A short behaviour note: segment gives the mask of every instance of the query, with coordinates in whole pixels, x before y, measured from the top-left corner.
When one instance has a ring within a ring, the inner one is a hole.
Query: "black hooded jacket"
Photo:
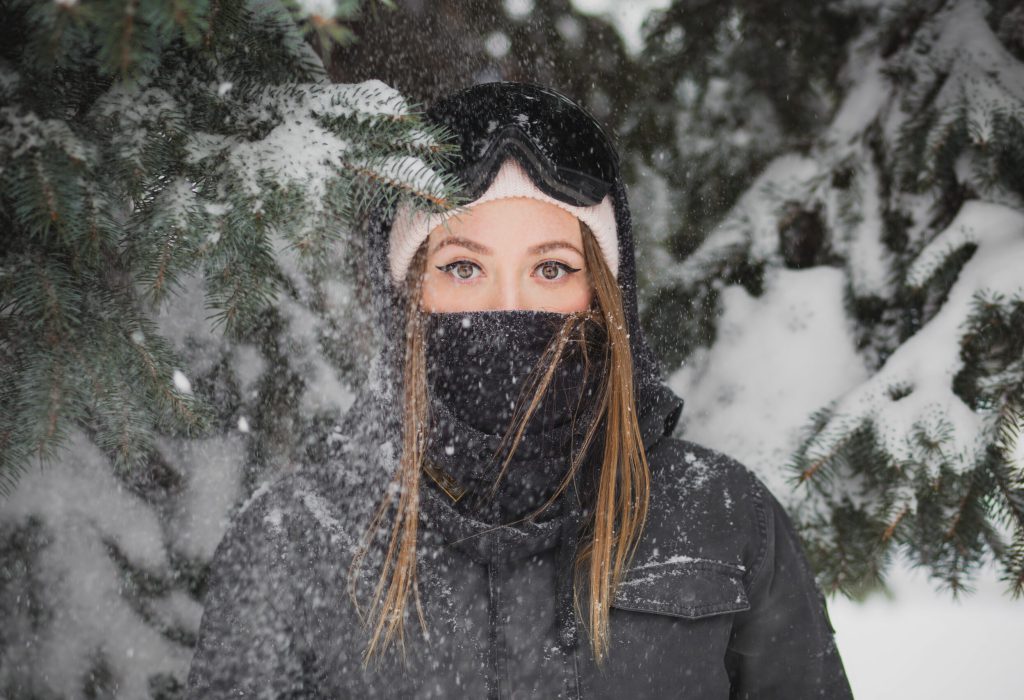
[[[625,189],[620,180],[613,189],[620,253],[619,275],[634,358],[638,414],[651,472],[650,510],[638,549],[616,593],[610,616],[611,650],[602,668],[594,662],[586,629],[571,610],[571,569],[580,514],[565,506],[533,522],[508,525],[482,520],[458,508],[432,479],[421,478],[417,569],[419,597],[429,634],[422,635],[411,600],[404,646],[364,665],[362,656],[370,635],[349,595],[349,567],[374,508],[396,467],[400,444],[400,370],[404,320],[402,306],[386,278],[388,214],[373,219],[369,247],[384,346],[372,378],[338,428],[300,469],[259,489],[238,512],[216,552],[187,692],[189,698],[786,698],[851,698],[826,611],[792,525],[778,502],[748,469],[725,455],[672,436],[684,403],[666,387],[639,325],[633,240]],[[450,419],[432,439],[428,456],[451,473],[470,474],[497,450],[498,437]],[[511,462],[510,472],[543,470],[551,444],[528,434]],[[380,552],[372,549],[366,566],[354,573],[358,591],[373,590]]]

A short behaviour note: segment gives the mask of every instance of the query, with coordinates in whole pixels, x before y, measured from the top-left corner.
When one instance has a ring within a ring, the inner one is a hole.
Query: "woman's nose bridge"
[[[504,271],[496,276],[491,306],[493,310],[518,310],[523,308],[524,298],[523,282],[519,275],[515,274],[511,271]]]
[[[502,310],[517,310],[521,308],[522,304],[522,296],[521,281],[514,275],[504,275],[500,284],[500,297]]]

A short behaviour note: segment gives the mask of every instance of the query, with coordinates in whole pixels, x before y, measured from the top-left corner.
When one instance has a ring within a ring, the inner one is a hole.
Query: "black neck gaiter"
[[[525,383],[566,320],[565,314],[533,311],[486,311],[430,314],[425,329],[427,384],[435,428],[451,433],[466,428],[491,436],[503,436],[511,425]],[[595,323],[587,321],[587,362],[579,342],[570,342],[556,368],[551,383],[527,424],[521,442],[545,443],[545,459],[510,465],[498,485],[494,498],[481,498],[483,492],[489,493],[499,473],[501,460],[491,460],[493,468],[483,471],[473,457],[445,460],[452,478],[475,495],[459,504],[484,520],[508,520],[521,517],[540,506],[555,490],[569,468],[570,444],[577,444],[588,423],[596,401],[602,375],[603,335]]]

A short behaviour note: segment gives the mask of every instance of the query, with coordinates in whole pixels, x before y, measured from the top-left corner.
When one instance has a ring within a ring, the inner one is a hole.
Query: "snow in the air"
[[[191,382],[181,370],[175,370],[173,373],[173,382],[176,388],[180,391],[187,394],[192,394],[192,389]]]
[[[741,286],[721,286],[716,341],[669,372],[669,384],[686,401],[678,435],[729,454],[755,471],[784,503],[797,498],[786,464],[805,437],[810,415],[828,406],[835,414],[811,449],[826,452],[854,425],[871,419],[894,456],[911,458],[907,437],[913,425],[953,437],[952,464],[969,470],[984,446],[979,433],[994,417],[968,408],[952,390],[965,321],[978,295],[1024,295],[1024,214],[1009,194],[991,193],[965,202],[954,219],[922,249],[907,274],[911,286],[925,286],[951,250],[976,247],[938,312],[876,368],[858,350],[845,295],[889,297],[895,274],[882,239],[881,172],[864,151],[863,133],[877,119],[889,144],[907,121],[883,69],[894,67],[868,42],[848,69],[849,86],[821,144],[808,154],[788,153],[769,162],[712,236],[682,263],[674,263],[662,245],[673,213],[672,193],[644,162],[633,162],[639,180],[629,191],[640,236],[641,283],[694,282],[714,263],[738,249],[749,249],[750,259],[769,262],[762,295],[756,297]],[[157,460],[179,479],[158,510],[113,474],[109,461],[86,434],[74,429],[54,463],[27,471],[0,510],[0,527],[39,521],[52,541],[40,550],[39,571],[49,589],[55,619],[36,637],[33,662],[46,666],[48,687],[65,697],[77,697],[95,649],[104,649],[118,675],[118,697],[148,697],[150,674],[161,672],[184,678],[192,651],[158,633],[160,625],[195,633],[203,608],[184,589],[153,597],[138,611],[125,603],[123,567],[160,579],[174,556],[208,562],[232,517],[266,497],[270,483],[245,472],[250,448],[266,431],[291,429],[254,406],[269,367],[263,348],[227,342],[206,313],[204,280],[199,272],[183,275],[174,294],[154,313],[158,332],[190,362],[172,373],[171,386],[186,395],[223,360],[238,407],[216,438],[154,438]],[[976,591],[957,600],[899,560],[890,577],[891,597],[875,594],[862,603],[832,597],[828,606],[854,694],[862,699],[1013,698],[1021,694],[1012,672],[1021,655],[1024,605],[1008,598],[992,567],[980,571]],[[365,120],[403,116],[410,108],[401,94],[378,80],[352,85],[318,84],[296,89],[270,88],[246,107],[249,118],[270,128],[257,139],[197,133],[188,135],[190,163],[214,166],[222,158],[258,213],[277,188],[296,188],[308,205],[295,228],[306,231],[323,209],[329,185],[345,170],[361,169],[410,190],[431,196],[444,190],[438,175],[414,155],[370,158],[323,122],[334,117]],[[303,414],[342,414],[353,402],[352,388],[340,377],[327,350],[353,341],[343,320],[357,312],[360,300],[347,280],[330,279],[315,285],[291,235],[272,233],[273,254],[288,287],[275,302],[278,348],[300,375],[295,401]],[[991,32],[981,2],[955,2],[928,29],[938,38],[928,59],[936,71],[948,73],[936,106],[969,105],[972,140],[981,144],[992,137],[992,108],[1024,101],[1024,73]],[[92,109],[110,120],[116,146],[126,160],[141,164],[146,131],[164,128],[178,106],[162,89],[127,85],[110,91]],[[788,199],[817,204],[829,229],[846,232],[832,243],[846,266],[783,270],[778,263],[778,201]],[[87,163],[97,156],[65,124],[0,106],[0,165],[46,142]],[[202,201],[188,178],[175,177],[158,194],[159,224],[189,231],[199,216],[230,216],[228,200]],[[577,10],[611,19],[633,55],[642,47],[642,21],[669,1],[571,0]],[[850,183],[860,217],[846,219],[845,204],[826,185],[827,176],[847,159],[861,162]],[[307,515],[340,538],[347,531],[328,502],[314,493],[298,492]],[[909,234],[912,247],[927,233],[928,198],[907,193],[902,201],[915,215]],[[566,14],[555,21],[557,36],[570,45],[585,40],[579,22]],[[262,520],[268,532],[281,534],[295,515],[272,506]],[[333,16],[337,0],[298,0],[301,15]],[[660,566],[703,560],[670,553],[635,567],[653,577]],[[493,58],[506,57],[513,43],[505,31],[486,38],[486,49]],[[238,100],[239,85],[216,79],[206,89],[220,101]],[[692,487],[710,478],[707,463],[686,452]],[[503,0],[514,23],[529,17],[535,0]],[[1024,471],[1024,433],[1000,447]],[[30,619],[3,620],[17,639],[37,634]],[[713,139],[694,142],[682,124],[678,136],[693,151],[721,146]],[[956,176],[976,186],[972,160],[958,162]],[[706,99],[725,100],[730,84],[713,80]],[[432,137],[423,131],[407,136],[410,146],[427,147]],[[381,443],[382,463],[395,463],[394,444]],[[128,338],[141,347],[153,340],[137,329]],[[223,243],[217,231],[203,232],[210,247]],[[290,455],[276,455],[278,469],[291,470]],[[21,651],[12,647],[4,660],[18,665]],[[0,65],[0,87],[16,78]],[[53,0],[72,8],[79,0]]]

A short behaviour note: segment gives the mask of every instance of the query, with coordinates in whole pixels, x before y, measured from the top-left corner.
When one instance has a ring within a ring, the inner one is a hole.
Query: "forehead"
[[[530,198],[517,197],[490,201],[472,207],[433,229],[429,237],[431,248],[450,235],[473,239],[489,244],[504,244],[507,248],[519,245],[526,247],[541,241],[559,238],[578,245],[583,241],[578,219],[568,212],[555,205]]]

